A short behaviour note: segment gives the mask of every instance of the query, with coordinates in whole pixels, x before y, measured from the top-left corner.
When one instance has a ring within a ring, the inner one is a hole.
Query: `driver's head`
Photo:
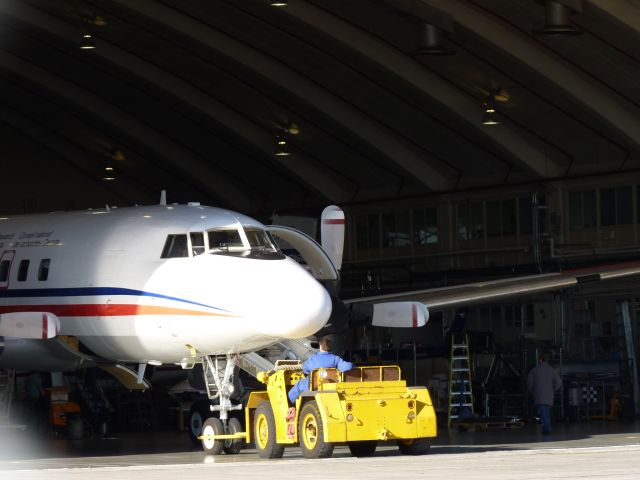
[[[330,352],[332,347],[332,341],[331,336],[327,335],[320,338],[319,341],[320,350],[324,352]]]

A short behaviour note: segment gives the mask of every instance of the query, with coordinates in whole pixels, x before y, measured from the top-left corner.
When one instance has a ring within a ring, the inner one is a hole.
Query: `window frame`
[[[18,282],[23,282],[27,281],[28,277],[30,263],[30,259],[22,259],[19,264],[18,267],[17,277],[16,278]]]
[[[51,258],[45,258],[40,260],[39,266],[37,280],[43,282],[48,281],[51,265]]]

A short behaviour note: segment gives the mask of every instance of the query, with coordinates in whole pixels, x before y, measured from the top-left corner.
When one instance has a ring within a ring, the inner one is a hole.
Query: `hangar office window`
[[[382,215],[382,229],[383,243],[384,247],[406,247],[410,246],[410,236],[409,213],[407,210],[402,212],[386,213]]]
[[[11,264],[11,260],[3,260],[0,264],[0,282],[7,282],[9,273],[9,269]]]
[[[413,241],[414,245],[418,246],[436,244],[438,243],[438,233],[437,210],[435,207],[424,207],[426,208],[414,209],[413,212]]]
[[[596,194],[595,190],[588,190],[590,191],[569,192],[569,224],[571,230],[576,230],[584,228],[596,227]]]
[[[522,197],[518,199],[519,221],[519,232],[522,234],[531,234],[533,230],[533,210],[532,201],[530,197]]]
[[[167,258],[188,257],[187,234],[171,234],[167,236],[167,238],[160,258]]]
[[[28,259],[22,259],[19,264],[17,280],[22,282],[27,280],[28,270],[30,262]]]
[[[487,235],[491,237],[497,236],[501,236],[501,226],[500,203],[499,199],[494,201],[486,201],[486,223]]]
[[[380,247],[380,242],[379,225],[380,227],[379,217],[377,214],[372,214],[368,215],[356,215],[356,227],[357,249],[376,249]]]
[[[50,259],[42,259],[40,263],[39,269],[38,272],[38,281],[46,281],[48,278],[50,267]]]
[[[539,222],[539,232],[546,232],[546,199],[545,195],[538,195],[537,207],[534,215],[534,209],[532,201],[532,197],[522,197],[518,199],[518,214],[519,228],[518,230],[520,234],[531,234],[533,231],[533,223],[534,219]]]
[[[517,226],[516,209],[516,203],[515,199],[505,199],[501,201],[501,219],[502,235],[515,235]]]
[[[516,218],[516,204],[515,199],[504,199],[486,202],[487,236],[502,236],[515,235],[517,223]]]
[[[625,187],[621,187],[602,189],[600,191],[600,224],[604,226],[628,224],[632,223],[632,190],[630,186]]]
[[[457,217],[458,239],[463,240],[479,239],[483,238],[484,234],[483,206],[483,202],[468,202],[466,203],[461,203],[457,205]]]

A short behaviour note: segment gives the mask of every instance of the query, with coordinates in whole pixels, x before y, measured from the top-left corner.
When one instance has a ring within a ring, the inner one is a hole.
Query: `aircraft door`
[[[4,289],[8,288],[9,284],[9,276],[13,259],[15,255],[15,250],[5,250],[0,257],[0,289]]]

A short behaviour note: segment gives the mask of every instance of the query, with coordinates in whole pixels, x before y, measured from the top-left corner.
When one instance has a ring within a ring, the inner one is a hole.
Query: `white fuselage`
[[[54,313],[60,320],[60,335],[75,336],[95,354],[113,361],[179,363],[195,353],[199,356],[253,351],[283,338],[301,338],[316,333],[327,321],[331,311],[331,301],[325,289],[300,265],[276,251],[249,248],[251,231],[264,232],[264,226],[251,218],[230,211],[196,205],[157,206],[17,216],[0,220],[0,260],[11,260],[6,282],[0,282],[0,313],[26,311]],[[224,243],[209,245],[208,231],[239,231],[244,246],[227,247]],[[169,236],[188,237],[188,256],[161,258],[166,251]],[[42,280],[43,260],[49,260],[46,280]],[[29,260],[26,276],[24,265]],[[199,246],[203,237],[206,245]]]

